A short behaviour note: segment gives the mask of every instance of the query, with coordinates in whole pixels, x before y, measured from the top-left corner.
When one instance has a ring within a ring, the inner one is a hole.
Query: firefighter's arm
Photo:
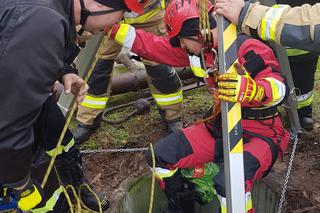
[[[177,67],[182,67],[189,66],[189,61],[187,53],[183,48],[175,48],[171,46],[168,39],[164,37],[154,35],[154,34],[141,30],[137,30],[133,27],[127,24],[121,24],[113,27],[111,34],[111,38],[124,47],[144,58],[155,62]]]
[[[253,106],[273,106],[278,104],[286,97],[286,87],[284,80],[276,70],[279,70],[279,65],[271,49],[260,41],[253,39],[247,39],[240,47],[238,51],[239,63],[235,63],[235,72],[231,73],[227,73],[219,77],[218,87],[219,91],[220,99],[227,101],[244,103]]]
[[[254,106],[273,106],[278,105],[282,101],[286,94],[286,87],[284,83],[280,79],[273,76],[262,78],[258,80],[253,80],[248,71],[242,66],[236,62],[235,67],[238,72],[230,73],[226,73],[220,76],[219,75],[218,86],[219,98],[222,100],[232,102],[238,102]]]
[[[291,7],[287,5],[275,5],[272,7],[263,6],[258,3],[253,4],[248,2],[246,2],[240,14],[238,25],[242,32],[253,37],[259,37],[264,40],[269,41],[275,41],[276,43],[281,45],[320,53],[320,3],[313,5],[313,6],[306,4],[299,7]]]

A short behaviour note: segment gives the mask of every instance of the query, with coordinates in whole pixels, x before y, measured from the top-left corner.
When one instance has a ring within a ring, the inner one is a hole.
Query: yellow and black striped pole
[[[243,152],[243,138],[242,140],[243,132],[241,122],[241,107],[240,103],[233,103],[222,101],[221,105],[222,123],[223,137],[224,159],[225,180],[227,213],[245,213],[245,194],[244,175]],[[236,26],[221,16],[217,16],[218,38],[218,44],[219,68],[220,74],[227,72],[237,72],[233,64],[238,61],[237,52],[237,44],[236,46],[237,33]]]

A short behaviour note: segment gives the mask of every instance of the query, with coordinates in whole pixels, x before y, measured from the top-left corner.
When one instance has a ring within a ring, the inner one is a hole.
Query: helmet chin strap
[[[90,11],[86,8],[85,7],[84,0],[79,0],[80,2],[81,9],[80,20],[80,25],[82,26],[78,33],[81,36],[84,31],[84,26],[87,20],[87,19],[90,15],[92,16],[103,15],[107,14],[121,10],[122,9],[115,9],[99,11]]]

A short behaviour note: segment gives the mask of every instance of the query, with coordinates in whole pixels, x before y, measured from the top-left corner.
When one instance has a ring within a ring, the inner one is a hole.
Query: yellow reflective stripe
[[[202,70],[201,62],[200,58],[197,56],[190,56],[189,54],[188,58],[189,56],[190,67],[196,77],[204,78],[205,76],[206,71],[203,68]]]
[[[139,24],[144,23],[162,10],[161,6],[160,6],[156,8],[146,13],[145,13],[142,15],[135,17],[124,17],[124,20],[126,24]]]
[[[61,144],[58,148],[57,146],[58,150],[58,155],[62,153],[63,151],[66,152],[73,146],[74,146],[75,142],[73,138],[68,144],[64,146],[62,145]],[[49,151],[47,151],[47,154],[52,157],[55,151],[55,149]]]
[[[166,9],[166,4],[165,0],[162,0],[161,3],[161,9],[164,10]]]
[[[157,104],[160,105],[164,106],[166,105],[170,105],[182,102],[183,100],[182,90],[177,91],[179,92],[168,94],[152,94]]]
[[[303,55],[308,53],[310,52],[298,49],[287,48],[286,51],[287,51],[287,55],[290,56],[294,56]]]
[[[155,175],[158,180],[163,180],[163,178],[167,178],[173,176],[174,174],[178,169],[177,167],[175,170],[169,170],[158,167],[156,167],[154,173],[155,171]]]
[[[53,211],[53,209],[56,203],[60,196],[60,195],[63,191],[62,186],[61,186],[56,190],[55,190],[53,194],[49,200],[47,201],[45,206],[44,207],[31,210],[34,213],[44,213],[49,211]]]
[[[123,45],[125,41],[127,34],[127,33],[129,30],[129,28],[130,26],[126,24],[120,24],[120,26],[115,36],[115,39],[113,39]]]
[[[276,28],[279,21],[283,12],[290,6],[287,5],[274,5],[273,7],[269,8],[261,23],[261,38],[264,40],[275,40],[276,32]]]
[[[314,98],[314,94],[312,90],[311,92],[307,93],[308,94],[302,95],[297,97],[298,107],[297,107],[298,109],[309,106],[312,104]]]
[[[221,213],[227,213],[227,209],[226,198],[219,195],[217,195],[220,202]]]
[[[252,193],[248,192],[246,194],[246,211],[247,213],[250,209],[251,211],[253,207],[251,194]]]
[[[205,70],[200,67],[196,67],[191,65],[190,67],[196,77],[198,77],[203,78],[205,75]]]
[[[88,95],[86,95],[82,103],[81,104],[81,105],[89,108],[100,109],[104,109],[108,100],[108,97],[95,97]]]
[[[286,91],[286,87],[285,87],[284,83],[283,83],[276,79],[271,77],[266,77],[268,78],[262,78],[265,80],[269,82],[271,87],[272,92],[272,96],[271,101],[270,103],[265,104],[265,106],[274,106],[281,102],[285,96]]]

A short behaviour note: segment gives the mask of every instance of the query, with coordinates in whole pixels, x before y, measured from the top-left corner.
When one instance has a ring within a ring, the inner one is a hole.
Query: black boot
[[[82,161],[81,156],[79,150],[73,147],[66,153],[61,154],[57,159],[55,165],[62,183],[66,186],[69,185],[73,185],[77,192],[81,194],[80,198],[85,206],[93,211],[99,211],[99,204],[96,198],[86,187],[82,187],[80,192],[78,192],[80,186],[85,184],[84,177],[82,169]],[[101,206],[103,211],[109,208],[110,204],[107,198],[100,193],[96,193],[100,201]]]
[[[196,198],[197,200],[196,192],[194,189],[194,184],[187,181],[183,179],[179,169],[174,175],[168,178],[164,178],[165,186],[165,187],[164,191],[167,196],[168,200],[168,213],[195,213],[196,211]]]
[[[87,126],[89,125],[85,125],[79,122],[78,122],[77,126],[74,131],[74,133],[73,133],[76,145],[80,145],[82,144],[89,139],[89,138],[97,128],[99,128],[101,123],[102,113],[100,113],[94,120],[93,125]]]
[[[312,106],[311,105],[298,109],[298,113],[300,122],[301,128],[306,129],[304,130],[309,131],[313,130],[314,121],[312,117]]]

